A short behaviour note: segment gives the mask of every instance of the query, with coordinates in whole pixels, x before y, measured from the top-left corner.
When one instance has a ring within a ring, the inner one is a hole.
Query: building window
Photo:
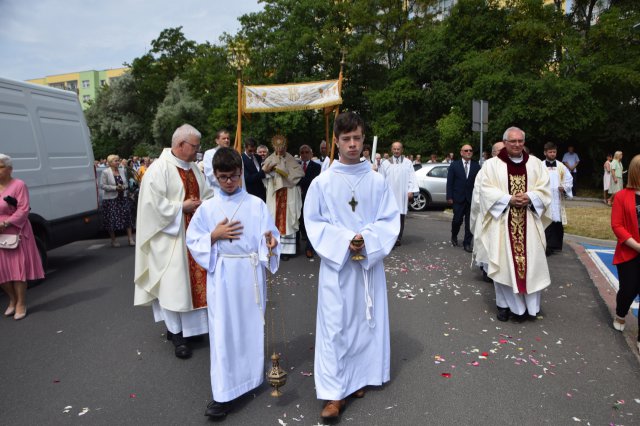
[[[85,88],[89,88],[90,86],[90,81],[88,80],[82,80],[82,87]]]
[[[89,95],[83,95],[82,99],[85,103],[91,100],[91,96]]]
[[[100,86],[102,87],[106,85],[106,80],[100,80]]]

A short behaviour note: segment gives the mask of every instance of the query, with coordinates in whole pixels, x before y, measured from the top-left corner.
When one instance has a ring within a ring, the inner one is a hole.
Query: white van
[[[13,176],[24,181],[29,189],[31,207],[30,220],[43,262],[46,266],[46,251],[74,241],[95,237],[99,231],[98,198],[93,155],[88,128],[76,93],[28,83],[11,80],[0,77],[0,153],[11,156],[13,164]]]

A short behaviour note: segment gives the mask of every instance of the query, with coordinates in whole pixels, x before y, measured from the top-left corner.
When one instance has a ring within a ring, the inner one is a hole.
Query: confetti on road
[[[87,407],[83,408],[81,412],[77,414],[79,415],[77,416],[82,416],[89,412],[89,408],[85,408]]]

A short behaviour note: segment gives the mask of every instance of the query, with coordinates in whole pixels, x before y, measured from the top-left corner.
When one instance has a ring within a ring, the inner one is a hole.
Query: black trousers
[[[464,219],[464,235],[463,246],[471,245],[473,236],[470,229],[470,202],[464,202],[460,203],[456,202],[453,203],[453,218],[452,222],[451,231],[452,239],[456,240]]]
[[[299,221],[299,230],[296,234],[296,245],[297,247],[296,252],[300,248],[302,239],[306,239],[305,252],[308,250],[315,254],[315,251],[307,236],[306,227],[304,221],[304,215],[301,213]]]
[[[577,195],[578,181],[576,172],[571,172],[572,178],[573,178],[572,195],[575,196]]]
[[[634,300],[640,293],[640,254],[633,259],[623,263],[616,265],[618,271],[619,283],[619,289],[616,298],[616,315],[622,318],[626,316]],[[639,318],[639,332],[638,341],[640,341],[640,315]]]
[[[564,230],[562,222],[553,222],[545,229],[545,233],[547,245],[547,250],[562,250],[563,242]]]
[[[405,218],[406,215],[402,214],[400,214],[400,231],[397,239],[399,242],[402,238],[404,228]]]

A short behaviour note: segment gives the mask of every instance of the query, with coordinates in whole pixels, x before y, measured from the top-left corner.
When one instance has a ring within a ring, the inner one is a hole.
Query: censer
[[[278,388],[285,386],[287,379],[287,374],[280,366],[280,357],[274,349],[271,358],[272,364],[266,375],[269,383],[274,389],[271,393],[271,396],[278,397],[282,395],[282,392]],[[267,281],[269,296],[269,300],[273,300],[273,295],[274,291],[273,286],[273,275],[267,267],[267,272],[268,276]],[[266,336],[271,336],[271,343],[275,346],[273,335],[274,335],[274,318],[275,314],[273,310],[269,313],[270,319],[270,326]],[[281,315],[282,322],[283,340],[287,338],[284,333],[284,319]],[[273,256],[272,250],[269,248],[269,259]]]

